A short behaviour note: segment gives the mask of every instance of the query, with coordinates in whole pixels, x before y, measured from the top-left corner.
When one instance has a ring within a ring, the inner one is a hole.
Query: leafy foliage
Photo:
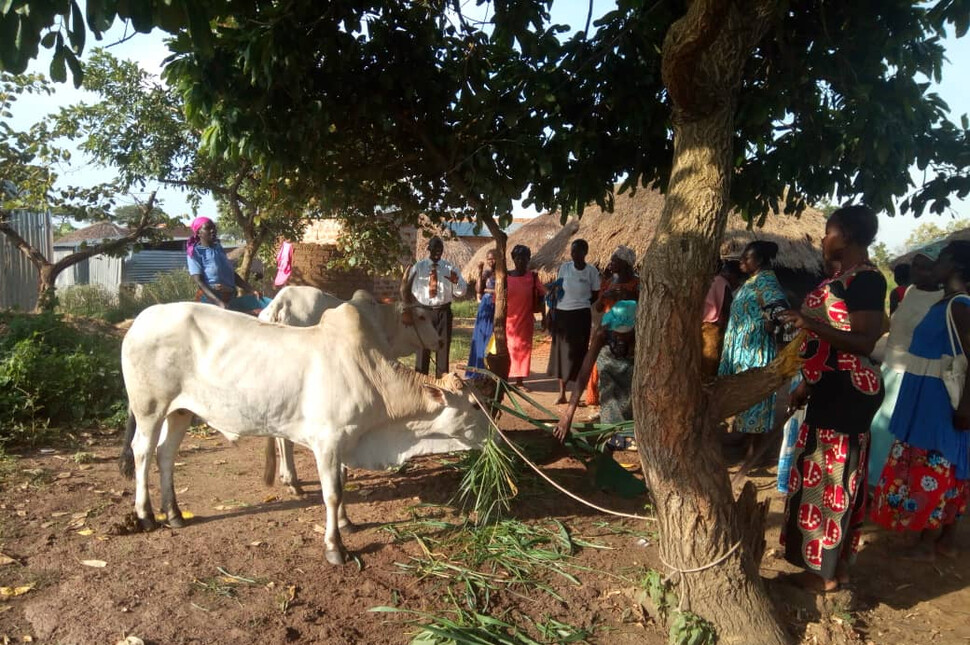
[[[955,232],[970,228],[970,220],[962,219],[960,220],[954,220],[943,226],[931,221],[924,222],[915,228],[907,238],[905,242],[905,249],[908,251],[921,247],[943,238]]]
[[[82,331],[65,322],[62,317],[51,314],[30,315],[0,314],[0,405],[0,443],[30,445],[42,438],[43,431],[50,427],[71,427],[86,423],[118,424],[126,406],[118,358],[121,343],[116,339],[94,332]]]
[[[315,212],[313,196],[297,174],[287,172],[273,178],[248,158],[211,156],[201,150],[201,132],[186,121],[181,98],[132,62],[119,60],[103,50],[95,50],[86,66],[84,87],[100,96],[99,101],[62,108],[56,119],[56,133],[80,141],[80,148],[90,154],[101,164],[118,169],[120,186],[125,190],[157,182],[186,190],[196,206],[202,194],[211,194],[217,202],[223,221],[231,220],[234,229],[246,242],[250,262],[264,243],[278,238],[299,239],[310,215]],[[241,271],[248,273],[248,261]]]
[[[160,225],[166,221],[164,213],[153,208],[154,194],[142,209],[140,216],[130,224],[130,230],[124,237],[90,245],[55,261],[44,256],[40,250],[30,245],[13,227],[10,214],[17,209],[39,212],[51,211],[60,216],[72,218],[76,221],[113,221],[112,208],[120,187],[114,182],[85,187],[58,187],[56,167],[70,160],[70,152],[58,143],[59,132],[47,119],[39,121],[25,131],[14,130],[4,118],[0,118],[0,233],[6,236],[37,269],[40,274],[38,308],[48,309],[54,306],[55,277],[63,270],[89,257],[100,254],[122,254],[137,241],[164,238],[165,234]],[[27,94],[51,94],[52,87],[49,81],[38,75],[14,76],[0,72],[0,116],[9,117],[19,98]]]

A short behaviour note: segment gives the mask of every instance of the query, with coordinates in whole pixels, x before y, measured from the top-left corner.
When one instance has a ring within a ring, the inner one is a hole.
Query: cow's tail
[[[275,482],[277,461],[276,454],[276,439],[273,437],[267,437],[264,452],[264,456],[265,460],[263,478],[264,483],[268,486],[272,486]]]
[[[121,475],[127,479],[133,479],[135,470],[134,455],[131,445],[136,429],[136,422],[135,417],[129,408],[125,435],[123,441],[122,451],[119,457],[118,464]]]

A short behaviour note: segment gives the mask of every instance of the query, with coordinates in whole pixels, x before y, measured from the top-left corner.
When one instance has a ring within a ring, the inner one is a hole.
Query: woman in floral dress
[[[966,285],[970,275],[970,241],[951,242],[942,252],[936,266],[936,275],[944,287],[944,298],[932,307],[914,331],[909,353],[912,357],[904,374],[897,401],[888,429],[895,438],[877,487],[873,520],[885,528],[911,534],[906,555],[923,560],[932,560],[936,554],[956,556],[955,539],[956,520],[966,511],[970,473],[970,414],[970,399],[966,385],[958,405],[954,411],[942,377],[943,360],[970,345],[970,301]],[[947,323],[948,306],[956,336],[950,336]]]
[[[726,329],[718,375],[731,375],[751,369],[765,366],[776,357],[776,345],[773,332],[778,323],[777,315],[789,306],[775,273],[771,269],[771,262],[779,250],[776,243],[763,241],[756,241],[747,245],[741,257],[740,270],[749,276],[742,286],[735,292]],[[773,424],[775,397],[773,392],[768,398],[735,416],[732,426],[732,431],[754,434],[768,433]]]
[[[878,269],[869,262],[867,249],[877,234],[878,222],[875,213],[864,205],[843,207],[830,216],[821,248],[826,260],[840,262],[840,272],[807,295],[801,311],[785,311],[781,318],[808,333],[801,347],[803,383],[792,393],[791,405],[794,410],[807,404],[804,421],[799,429],[789,480],[786,513],[781,538],[788,561],[807,570],[794,577],[798,585],[817,591],[832,591],[849,581],[849,567],[859,546],[859,530],[865,517],[867,453],[870,423],[883,398],[880,372],[868,357],[882,333],[886,281]]]

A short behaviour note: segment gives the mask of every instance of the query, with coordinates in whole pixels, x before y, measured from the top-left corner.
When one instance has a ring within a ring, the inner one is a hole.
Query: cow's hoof
[[[149,532],[153,531],[157,529],[158,525],[152,514],[144,518],[139,517],[138,522],[140,529],[145,532]]]
[[[343,566],[346,562],[346,558],[344,552],[341,550],[327,550],[325,553],[326,560],[331,564],[337,566]]]
[[[186,527],[186,523],[180,511],[179,513],[168,517],[167,522],[170,528],[180,529]]]
[[[342,533],[348,533],[348,534],[357,532],[360,529],[357,525],[348,520],[344,523],[338,523],[338,527]]]

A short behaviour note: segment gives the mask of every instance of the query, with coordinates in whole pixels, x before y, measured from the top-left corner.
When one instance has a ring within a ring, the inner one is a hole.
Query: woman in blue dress
[[[777,316],[788,308],[788,303],[777,277],[771,269],[771,262],[778,252],[777,244],[765,241],[754,241],[747,245],[741,257],[740,268],[748,277],[745,283],[735,292],[725,335],[718,375],[731,375],[755,368],[764,367],[776,357],[775,328],[781,324]],[[756,434],[768,432],[773,424],[775,395],[771,394],[768,398],[735,416],[732,427],[733,432]]]
[[[970,241],[953,241],[940,254],[936,267],[936,276],[944,287],[944,299],[933,305],[914,331],[909,353],[910,357],[888,429],[895,439],[880,477],[875,497],[873,520],[887,529],[910,533],[907,556],[931,561],[936,555],[955,556],[956,521],[966,510],[970,488],[970,405],[969,379],[964,385],[958,404],[954,407],[942,378],[945,359],[963,352],[963,348],[970,347],[970,298],[967,294],[967,283],[970,278]],[[950,315],[953,333],[947,328]]]
[[[495,306],[494,302],[495,280],[495,268],[496,260],[494,251],[489,250],[486,256],[485,262],[479,266],[479,274],[476,286],[479,304],[472,336],[468,366],[485,369],[485,357],[489,341],[493,333]],[[466,378],[480,378],[484,375],[472,372],[466,373]]]

